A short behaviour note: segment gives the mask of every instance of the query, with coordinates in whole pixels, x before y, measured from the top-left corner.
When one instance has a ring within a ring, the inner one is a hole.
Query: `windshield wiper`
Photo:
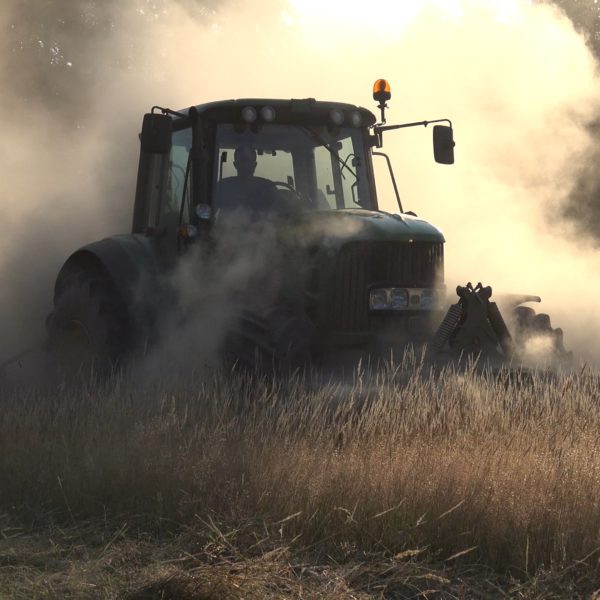
[[[348,159],[350,156],[345,160],[342,159],[336,151],[331,148],[328,142],[321,137],[321,135],[308,126],[301,126],[300,129],[307,135],[318,142],[322,146],[327,149],[330,154],[335,157],[338,162],[341,166],[341,169],[340,169],[342,177],[344,177],[343,171],[347,169],[356,181],[357,175],[347,164]],[[358,161],[359,159],[356,155],[352,154]]]

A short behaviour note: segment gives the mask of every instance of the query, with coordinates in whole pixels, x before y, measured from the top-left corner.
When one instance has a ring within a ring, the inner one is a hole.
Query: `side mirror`
[[[435,162],[442,164],[454,164],[454,149],[455,143],[453,139],[453,131],[452,127],[444,125],[435,125],[433,128],[433,141]]]
[[[144,115],[142,130],[140,137],[141,143],[141,150],[144,153],[159,154],[167,154],[171,151],[172,137],[172,121],[171,116],[157,113],[149,113]]]

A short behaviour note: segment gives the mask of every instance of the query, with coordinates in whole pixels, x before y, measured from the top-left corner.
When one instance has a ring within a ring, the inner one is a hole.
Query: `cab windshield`
[[[246,208],[276,212],[291,212],[311,210],[329,210],[355,208],[374,209],[374,202],[370,195],[366,167],[364,138],[360,129],[339,128],[334,131],[322,126],[265,124],[256,130],[247,127],[242,130],[231,124],[219,124],[217,128],[215,166],[213,185],[213,208],[222,211],[238,208]]]

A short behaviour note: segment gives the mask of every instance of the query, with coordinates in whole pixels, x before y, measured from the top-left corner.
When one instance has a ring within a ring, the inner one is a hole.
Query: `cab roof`
[[[247,107],[252,107],[260,114],[261,108],[269,106],[275,110],[276,117],[275,122],[286,123],[302,122],[308,120],[313,122],[326,121],[333,109],[341,110],[345,115],[357,110],[362,118],[362,126],[373,126],[376,121],[374,114],[366,108],[346,103],[326,101],[319,101],[313,98],[294,99],[245,98],[208,102],[178,111],[174,117],[176,121],[180,119],[188,120],[192,113],[214,122],[234,122],[242,120],[242,110]]]

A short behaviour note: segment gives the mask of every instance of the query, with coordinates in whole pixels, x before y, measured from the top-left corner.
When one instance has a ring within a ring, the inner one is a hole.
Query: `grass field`
[[[103,598],[213,600],[224,598],[600,598],[600,552],[600,389],[597,375],[588,371],[555,376],[478,373],[475,369],[430,374],[418,360],[408,358],[375,374],[358,368],[350,382],[325,383],[307,377],[275,382],[231,374],[189,376],[178,382],[141,385],[122,377],[102,386],[91,384],[55,392],[15,392],[3,395],[0,414],[0,598]]]

